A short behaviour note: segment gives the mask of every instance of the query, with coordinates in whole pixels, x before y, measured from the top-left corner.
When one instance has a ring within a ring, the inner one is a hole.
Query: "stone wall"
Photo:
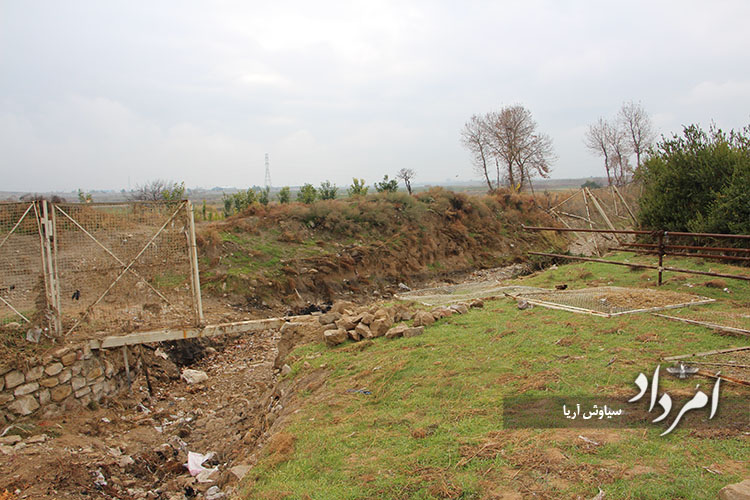
[[[33,414],[53,414],[101,400],[103,396],[115,394],[127,385],[122,349],[92,351],[87,344],[62,347],[53,350],[41,357],[38,364],[26,366],[23,370],[9,366],[0,366],[0,424]],[[136,357],[132,349],[127,353],[132,377],[135,371]]]

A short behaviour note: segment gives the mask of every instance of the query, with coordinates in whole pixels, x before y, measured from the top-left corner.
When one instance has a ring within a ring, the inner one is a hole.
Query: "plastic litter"
[[[188,452],[188,460],[186,466],[191,476],[196,477],[199,482],[210,482],[209,476],[218,470],[217,468],[205,468],[202,464],[213,457],[215,453],[211,452],[205,455],[193,452]]]
[[[349,389],[345,392],[352,393],[360,393],[366,395],[370,395],[373,393],[372,392],[366,389]]]

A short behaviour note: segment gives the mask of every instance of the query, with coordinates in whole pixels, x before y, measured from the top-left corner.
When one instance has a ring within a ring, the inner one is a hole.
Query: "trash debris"
[[[95,473],[93,473],[94,477],[94,484],[98,489],[102,489],[103,487],[107,486],[107,482],[100,468]]]
[[[667,367],[666,370],[671,374],[679,378],[680,379],[684,379],[698,372],[700,368],[686,365],[681,361],[678,366],[674,367]]]
[[[582,440],[588,444],[595,446],[599,446],[602,444],[592,439],[586,437],[582,435],[579,435],[578,438]]]
[[[599,493],[594,497],[590,500],[603,500],[605,497],[605,492],[599,488]]]
[[[191,369],[184,369],[181,374],[181,378],[186,381],[186,383],[190,385],[199,383],[208,380],[208,375],[204,371]]]
[[[400,282],[397,287],[401,290],[407,291],[411,291],[411,288],[404,283]]]
[[[35,343],[39,343],[41,336],[42,332],[41,328],[37,327],[32,327],[27,331],[26,338],[27,341]]]
[[[221,500],[226,498],[226,494],[220,490],[217,486],[212,486],[205,492],[204,496],[205,500]]]
[[[159,348],[158,348],[154,351],[155,356],[161,357],[161,358],[166,360],[169,359],[167,353],[162,350],[160,346]]]
[[[216,468],[205,468],[202,464],[213,457],[215,453],[211,452],[205,455],[193,452],[188,452],[188,460],[185,465],[188,469],[189,473],[200,482],[210,482],[209,476],[219,470]]]
[[[372,392],[366,389],[349,389],[345,392],[350,393],[360,393],[366,395],[370,395],[373,393]]]

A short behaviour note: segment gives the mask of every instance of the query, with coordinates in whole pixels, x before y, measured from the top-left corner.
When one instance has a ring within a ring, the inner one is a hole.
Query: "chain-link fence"
[[[0,228],[10,236],[0,248],[0,295],[3,305],[17,303],[17,316],[32,325],[45,326],[39,316],[45,312],[51,329],[61,334],[130,331],[181,326],[202,321],[192,209],[188,201],[142,203],[70,204],[41,201],[28,204],[25,213],[19,205],[0,205]]]
[[[41,233],[38,205],[32,201],[23,203],[0,203],[0,325],[12,323],[29,323],[39,320],[46,310],[45,287],[41,245]]]

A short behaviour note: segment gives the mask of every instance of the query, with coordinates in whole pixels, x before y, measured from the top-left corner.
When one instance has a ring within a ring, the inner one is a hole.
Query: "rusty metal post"
[[[665,231],[658,231],[658,244],[657,248],[658,254],[658,286],[662,286],[663,264],[663,257],[665,252],[664,243],[664,237],[666,233]]]

